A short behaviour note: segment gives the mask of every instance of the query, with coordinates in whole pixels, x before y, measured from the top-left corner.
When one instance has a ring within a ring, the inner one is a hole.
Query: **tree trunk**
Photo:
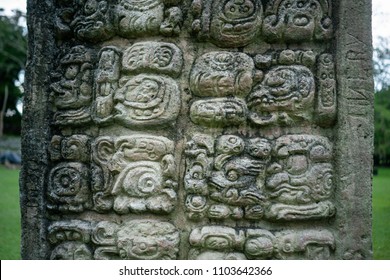
[[[8,86],[6,83],[5,88],[5,93],[3,102],[1,111],[0,112],[0,137],[4,136],[3,135],[4,123],[4,118],[6,110],[7,101],[8,97]]]

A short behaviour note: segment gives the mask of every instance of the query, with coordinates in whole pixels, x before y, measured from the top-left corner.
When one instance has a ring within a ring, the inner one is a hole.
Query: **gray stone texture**
[[[27,259],[371,259],[371,183],[373,140],[373,90],[371,58],[371,0],[100,0],[48,1],[28,0],[29,54],[23,122],[21,189],[22,231],[22,258]]]

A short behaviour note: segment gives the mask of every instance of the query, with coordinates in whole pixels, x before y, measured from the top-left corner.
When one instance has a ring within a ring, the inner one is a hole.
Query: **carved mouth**
[[[234,24],[228,23],[223,25],[222,28],[221,32],[222,34],[235,35],[241,35],[246,34],[252,32],[254,32],[254,24],[253,22],[249,22],[247,23],[240,23]]]

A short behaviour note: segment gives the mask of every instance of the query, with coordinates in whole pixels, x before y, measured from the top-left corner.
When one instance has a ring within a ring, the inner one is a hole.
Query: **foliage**
[[[378,43],[376,47],[374,48],[373,59],[374,77],[376,90],[379,91],[390,87],[390,42],[388,38],[379,37]]]
[[[6,133],[19,133],[21,117],[16,108],[17,103],[22,94],[21,88],[15,85],[15,81],[17,81],[20,73],[25,67],[27,52],[27,42],[26,33],[23,27],[18,24],[21,19],[25,17],[20,11],[15,11],[13,16],[5,16],[0,8],[0,111],[0,137],[2,133],[3,118],[5,113],[5,119],[7,122],[4,128]],[[4,105],[4,100],[7,103]]]
[[[380,91],[375,94],[375,125],[374,144],[375,148],[374,155],[374,161],[375,165],[390,166],[390,109],[390,88]]]

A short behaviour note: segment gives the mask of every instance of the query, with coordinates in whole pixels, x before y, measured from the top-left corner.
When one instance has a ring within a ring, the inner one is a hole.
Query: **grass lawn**
[[[1,190],[0,201],[0,259],[20,259],[20,220],[18,186],[18,180],[19,170],[9,170],[0,165],[0,186]],[[373,239],[374,259],[390,259],[390,169],[379,169],[379,176],[374,176],[373,187]]]
[[[13,170],[7,169],[0,165],[0,187],[1,191],[0,200],[0,260],[11,260],[20,259],[20,221],[19,198],[19,188],[18,184],[19,170]]]
[[[390,260],[390,169],[386,169],[380,168],[377,176],[374,176],[373,183],[373,241],[374,259],[383,259]]]

